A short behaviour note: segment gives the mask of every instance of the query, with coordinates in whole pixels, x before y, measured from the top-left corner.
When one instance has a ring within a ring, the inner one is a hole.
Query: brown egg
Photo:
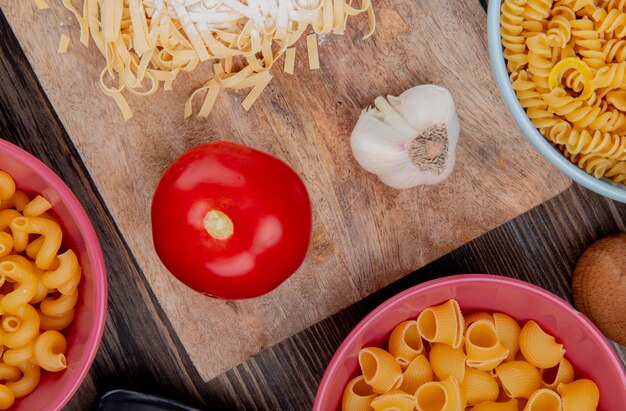
[[[622,345],[626,345],[626,233],[618,233],[601,239],[592,244],[582,255],[575,268],[572,283],[573,294],[576,308],[588,317],[608,337]]]

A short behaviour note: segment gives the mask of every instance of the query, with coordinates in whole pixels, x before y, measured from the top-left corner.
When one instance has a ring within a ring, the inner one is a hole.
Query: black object
[[[108,392],[102,396],[96,410],[99,411],[200,411],[199,409],[190,407],[174,401],[155,396],[132,391],[119,389]]]

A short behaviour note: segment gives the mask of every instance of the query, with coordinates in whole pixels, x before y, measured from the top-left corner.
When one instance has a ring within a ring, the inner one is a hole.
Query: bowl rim
[[[470,284],[487,284],[492,286],[495,284],[513,288],[530,293],[534,296],[546,299],[565,310],[579,320],[580,325],[603,349],[611,359],[614,364],[621,364],[620,359],[609,344],[606,338],[601,332],[589,319],[560,297],[536,285],[514,278],[491,274],[462,274],[443,277],[419,284],[391,297],[378,306],[359,322],[354,328],[344,339],[332,358],[326,369],[318,389],[313,406],[313,411],[325,411],[321,400],[325,399],[332,383],[332,377],[343,364],[341,360],[347,353],[357,335],[367,330],[374,321],[389,309],[400,305],[418,293],[428,292],[429,290],[458,285],[459,283]],[[626,387],[626,370],[621,366],[617,367],[620,371],[622,385]]]
[[[622,203],[626,203],[626,185],[614,183],[607,179],[598,179],[581,169],[567,158],[543,136],[539,132],[529,119],[519,101],[512,87],[504,61],[500,32],[500,7],[503,0],[489,0],[488,9],[488,46],[492,70],[499,89],[509,110],[518,126],[529,141],[540,153],[545,158],[555,167],[577,183],[599,194]]]
[[[84,365],[77,373],[71,385],[66,386],[65,394],[60,397],[60,402],[50,409],[57,411],[69,402],[84,380],[92,365],[100,345],[105,325],[108,295],[106,270],[100,242],[91,221],[79,200],[59,176],[37,158],[23,149],[5,140],[0,138],[0,149],[22,162],[27,163],[30,168],[44,179],[49,186],[62,198],[74,215],[77,221],[79,230],[84,239],[86,252],[93,257],[93,279],[97,290],[102,290],[103,298],[95,300],[95,310],[96,315],[92,330],[88,337],[88,341],[97,343],[87,344],[86,349],[87,353]]]

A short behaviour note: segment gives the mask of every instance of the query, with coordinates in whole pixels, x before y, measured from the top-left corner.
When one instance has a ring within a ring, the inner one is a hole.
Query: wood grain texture
[[[369,41],[360,41],[367,19],[354,19],[346,37],[326,37],[320,45],[322,70],[306,71],[302,48],[296,66],[297,76],[278,75],[255,106],[247,115],[239,105],[243,94],[223,92],[210,119],[182,119],[184,98],[208,76],[203,68],[182,78],[174,92],[160,92],[148,99],[129,98],[136,118],[124,125],[114,103],[99,92],[96,82],[104,61],[95,48],[85,49],[78,42],[78,28],[68,12],[57,4],[44,13],[37,13],[31,2],[0,0],[2,7],[37,76],[160,303],[203,378],[208,379],[264,349],[322,319],[555,195],[571,184],[533,151],[510,119],[491,78],[485,42],[484,12],[476,1],[377,1],[378,31]],[[160,175],[176,156],[196,144],[217,139],[230,139],[267,151],[288,162],[303,178],[309,190],[315,212],[313,242],[307,259],[300,271],[276,291],[254,301],[228,302],[209,300],[183,286],[167,273],[153,251],[148,210],[152,193]],[[456,98],[463,128],[456,170],[445,184],[400,192],[383,185],[358,167],[350,153],[348,137],[360,110],[382,93],[398,94],[416,83],[438,83],[450,88]],[[69,53],[61,55],[55,53],[60,33],[70,34],[74,42]]]
[[[598,238],[617,231],[626,231],[626,206],[610,201],[577,187],[463,246],[433,263],[304,331],[287,339],[232,370],[207,383],[203,382],[184,350],[131,255],[70,140],[52,109],[29,66],[2,13],[0,13],[0,135],[25,148],[40,158],[62,177],[85,206],[102,241],[109,277],[109,307],[106,327],[101,347],[88,377],[65,410],[91,410],[98,396],[111,389],[126,388],[170,397],[209,410],[310,410],[316,390],[325,368],[337,347],[357,322],[386,299],[411,286],[441,276],[472,272],[487,272],[510,276],[537,284],[571,301],[569,282],[575,262],[585,248]],[[626,358],[624,347],[616,347],[623,362]]]

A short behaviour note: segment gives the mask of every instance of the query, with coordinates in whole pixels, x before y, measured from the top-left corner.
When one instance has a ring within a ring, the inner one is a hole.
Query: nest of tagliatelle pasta
[[[370,0],[361,0],[359,4],[350,0],[84,0],[81,11],[69,0],[63,0],[63,5],[74,14],[80,25],[82,42],[86,47],[93,43],[107,60],[99,78],[102,92],[114,99],[126,120],[132,117],[132,112],[124,96],[125,92],[143,96],[154,94],[160,88],[171,90],[179,73],[193,71],[200,62],[213,61],[214,75],[187,99],[184,109],[185,118],[193,114],[193,100],[204,92],[204,99],[197,115],[206,117],[211,111],[219,92],[223,88],[251,90],[241,104],[247,111],[272,79],[270,70],[284,54],[284,70],[292,75],[295,61],[295,43],[312,28],[313,33],[307,36],[307,44],[310,69],[319,68],[316,34],[327,33],[344,34],[348,17],[368,13],[370,29],[365,38],[374,33],[375,19]],[[67,51],[68,37],[60,39],[59,52]],[[40,10],[48,7],[45,0],[34,0]]]
[[[513,87],[530,120],[544,136],[558,147],[574,163],[597,178],[606,177],[617,183],[626,183],[626,0],[503,0],[501,11],[501,31],[504,54]]]

